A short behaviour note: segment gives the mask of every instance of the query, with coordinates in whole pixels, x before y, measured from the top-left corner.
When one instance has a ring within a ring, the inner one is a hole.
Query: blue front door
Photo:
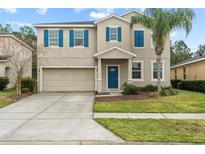
[[[118,88],[118,66],[108,66],[108,89],[114,89]]]

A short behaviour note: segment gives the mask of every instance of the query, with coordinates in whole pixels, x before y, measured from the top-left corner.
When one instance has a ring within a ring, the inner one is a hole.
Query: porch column
[[[128,83],[132,83],[132,59],[130,57],[128,60]]]
[[[97,71],[98,75],[97,81],[98,85],[97,89],[98,93],[102,92],[102,69],[101,62],[101,58],[98,58],[98,73]]]

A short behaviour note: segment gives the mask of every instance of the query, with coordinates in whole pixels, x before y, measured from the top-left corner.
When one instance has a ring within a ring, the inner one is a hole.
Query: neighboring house
[[[38,91],[94,91],[99,92],[116,91],[120,91],[124,83],[131,83],[139,86],[143,86],[149,84],[156,84],[157,80],[156,57],[153,45],[151,31],[139,25],[134,25],[131,28],[131,20],[132,16],[139,16],[142,14],[133,10],[120,16],[115,15],[111,15],[97,21],[77,22],[51,23],[35,24],[34,26],[37,30],[37,45]],[[162,77],[161,81],[163,86],[170,86],[170,39],[167,38],[164,52],[162,55]]]
[[[205,69],[205,56],[200,56],[202,57],[195,57],[191,59],[187,60],[183,62],[181,62],[175,65],[171,66],[171,78],[172,80],[176,79],[183,80],[205,80],[205,73],[203,72]]]
[[[16,77],[17,75],[15,69],[17,68],[14,66],[22,65],[22,61],[24,61],[24,57],[28,57],[32,56],[32,53],[33,49],[17,38],[15,36],[8,33],[2,32],[0,32],[0,76],[7,77],[9,78],[9,83],[7,87],[7,88],[11,88],[15,86],[16,82]],[[32,75],[32,59],[26,63],[26,66],[23,72],[23,77],[31,77]],[[27,56],[21,54],[24,52],[25,52]]]

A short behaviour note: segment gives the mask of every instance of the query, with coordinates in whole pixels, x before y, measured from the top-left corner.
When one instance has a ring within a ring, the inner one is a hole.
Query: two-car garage
[[[42,82],[41,83],[41,91],[46,92],[65,91],[95,91],[95,68],[42,68],[41,77]]]

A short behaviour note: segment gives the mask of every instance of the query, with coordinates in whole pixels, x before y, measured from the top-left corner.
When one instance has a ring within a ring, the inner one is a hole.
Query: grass
[[[97,118],[99,119],[95,119],[96,121],[113,132],[115,134],[119,136],[123,139],[128,141],[143,142],[167,142],[178,143],[176,142],[183,143],[205,143],[205,120],[180,120],[162,119],[158,120],[154,119],[103,119]]]
[[[185,91],[180,91],[178,95],[172,96],[155,98],[138,100],[129,100],[115,101],[99,102],[95,102],[94,105],[94,112],[107,112],[136,113],[140,113],[144,112],[149,113],[205,113],[205,94],[201,93]]]
[[[5,96],[3,97],[14,96],[16,95],[16,89],[14,88],[10,88],[12,89],[7,89],[3,91],[0,91],[0,97]]]
[[[14,88],[11,89],[7,89],[3,91],[0,91],[0,108],[4,107],[12,103],[12,100],[7,98],[10,96],[15,96],[16,94],[16,92]]]

